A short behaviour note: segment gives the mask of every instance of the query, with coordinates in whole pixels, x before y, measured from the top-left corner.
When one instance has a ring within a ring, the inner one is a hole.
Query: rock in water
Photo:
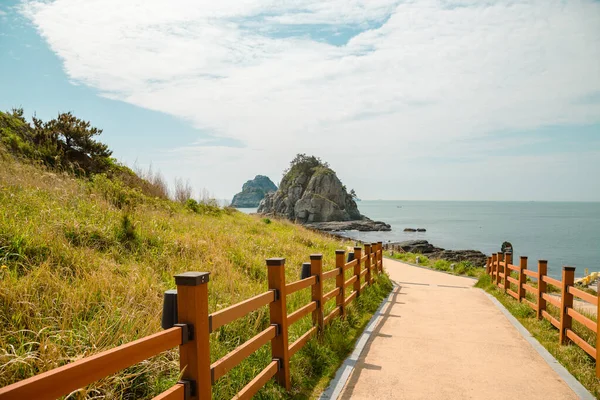
[[[242,188],[242,192],[236,194],[233,198],[231,205],[232,207],[241,208],[249,208],[258,207],[261,201],[268,193],[277,191],[277,187],[267,176],[257,175],[254,179],[246,181]]]
[[[301,154],[293,160],[289,169],[283,177],[280,187],[276,192],[267,194],[258,209],[258,213],[270,215],[281,216],[298,223],[310,225],[314,228],[321,229],[320,223],[335,221],[366,221],[359,225],[362,230],[381,230],[382,226],[375,226],[373,221],[361,215],[353,196],[347,192],[346,188],[341,182],[334,171],[330,169],[328,165],[315,157],[311,157]],[[340,224],[337,228],[343,228]]]

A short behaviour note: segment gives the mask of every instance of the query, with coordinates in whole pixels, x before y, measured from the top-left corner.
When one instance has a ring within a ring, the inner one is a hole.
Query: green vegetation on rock
[[[304,183],[303,189],[306,189],[306,185],[308,184],[310,178],[315,174],[322,175],[329,172],[332,173],[334,172],[329,168],[329,164],[314,156],[308,156],[305,154],[297,154],[294,159],[290,162],[290,166],[284,172],[284,176],[282,179],[280,186],[280,190],[285,191],[290,187],[299,176],[303,175],[307,177]]]

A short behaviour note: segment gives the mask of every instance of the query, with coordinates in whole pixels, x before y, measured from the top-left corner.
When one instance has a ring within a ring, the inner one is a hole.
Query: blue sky
[[[347,186],[355,188],[362,199],[537,200],[600,201],[600,183],[591,177],[600,175],[600,3],[592,1],[504,1],[482,4],[470,1],[333,1],[220,3],[182,0],[172,2],[148,1],[87,0],[9,1],[0,2],[0,109],[22,106],[28,115],[50,118],[63,111],[71,111],[105,131],[101,136],[122,162],[158,169],[171,181],[177,177],[189,180],[198,192],[204,187],[218,198],[232,197],[245,180],[264,173],[277,182],[290,159],[299,151],[315,154],[330,162]],[[511,191],[497,184],[510,177]]]
[[[194,128],[189,122],[177,117],[124,102],[103,97],[96,89],[73,81],[65,72],[61,61],[39,34],[29,20],[18,12],[19,1],[12,0],[1,4],[0,9],[6,13],[0,17],[0,51],[2,58],[0,65],[0,110],[9,110],[15,107],[24,107],[27,116],[36,115],[44,119],[54,118],[58,112],[73,111],[77,116],[91,121],[96,126],[104,130],[102,140],[110,145],[115,157],[132,165],[137,160],[140,165],[147,165],[154,160],[155,164],[164,158],[164,150],[192,143],[199,138],[211,138],[210,134]],[[223,143],[233,143],[223,139]]]

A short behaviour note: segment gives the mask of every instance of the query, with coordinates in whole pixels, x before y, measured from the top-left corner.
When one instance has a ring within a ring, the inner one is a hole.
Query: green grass
[[[478,277],[485,273],[484,268],[476,267],[469,262],[464,261],[460,262],[453,262],[445,260],[437,259],[436,260],[430,259],[422,254],[406,252],[402,253],[398,252],[393,252],[393,254],[387,256],[390,258],[406,262],[413,264],[417,264],[416,258],[419,257],[419,266],[427,267],[435,270],[442,271],[456,275],[461,275],[473,277]]]
[[[163,291],[175,287],[173,275],[186,271],[210,271],[209,311],[213,312],[267,290],[265,258],[285,256],[287,282],[298,280],[302,262],[308,262],[310,253],[323,253],[325,270],[333,269],[336,249],[345,248],[347,243],[303,228],[285,221],[263,219],[203,203],[182,204],[144,194],[120,181],[101,175],[81,179],[16,160],[0,147],[0,387],[78,359],[160,331]],[[380,302],[391,289],[391,282],[383,275],[378,283],[364,292],[349,310],[346,320],[337,320],[328,327],[322,341],[312,340],[292,360],[292,392],[288,394],[271,382],[258,394],[258,398],[311,398],[324,387],[353,347],[353,343]],[[73,394],[70,398],[151,398],[175,383],[179,371],[177,350],[172,350],[97,382]],[[220,329],[211,335],[211,356],[214,361],[268,326],[268,309],[264,307]],[[271,361],[268,344],[216,383],[213,391],[215,399],[229,399]],[[310,292],[304,290],[288,297],[288,313],[310,302]],[[311,328],[307,317],[290,327],[290,343]],[[328,280],[324,290],[331,290],[334,283]]]
[[[575,344],[559,345],[559,331],[548,320],[538,320],[535,311],[525,303],[520,303],[513,298],[497,288],[492,282],[490,276],[483,274],[475,286],[485,290],[497,298],[519,321],[560,363],[596,397],[600,399],[600,379],[596,378],[595,371],[595,360]],[[571,329],[589,343],[595,347],[596,334],[574,320]],[[559,310],[551,305],[548,305],[547,310],[555,318],[559,319]],[[585,315],[591,319],[596,321],[596,315]],[[534,299],[528,293],[528,299],[535,303]],[[527,371],[519,371],[518,372],[526,375]]]

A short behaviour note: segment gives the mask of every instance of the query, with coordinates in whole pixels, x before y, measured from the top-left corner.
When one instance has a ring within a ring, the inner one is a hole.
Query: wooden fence
[[[336,250],[335,268],[323,273],[322,254],[310,255],[310,277],[286,284],[285,273],[285,258],[274,258],[266,260],[268,272],[268,291],[244,301],[213,313],[208,313],[208,290],[209,272],[188,272],[176,276],[178,324],[171,328],[110,350],[79,360],[0,389],[0,400],[45,399],[55,399],[169,349],[179,346],[180,358],[181,381],[153,399],[167,400],[210,399],[212,395],[211,385],[265,344],[271,343],[272,361],[233,398],[238,399],[249,399],[273,377],[287,390],[291,389],[290,372],[290,358],[296,353],[313,337],[320,334],[328,323],[337,317],[344,317],[346,308],[382,271],[382,242],[354,248],[354,259],[346,263],[346,251]],[[270,312],[270,326],[214,363],[210,363],[210,334],[221,327],[268,304]],[[289,294],[311,287],[311,302],[287,315],[286,298]],[[288,326],[312,313],[313,327],[291,344],[288,343]],[[327,293],[323,293],[323,281],[335,278],[336,288]],[[325,303],[335,298],[336,307],[326,317],[323,312]],[[352,269],[351,279],[345,280],[345,272]]]
[[[559,340],[561,344],[575,343],[597,361],[597,351],[600,347],[599,322],[589,318],[574,309],[574,298],[577,298],[596,307],[596,320],[600,315],[600,308],[597,294],[593,295],[575,287],[575,267],[562,267],[562,280],[552,278],[547,275],[547,260],[538,260],[538,271],[528,270],[527,257],[520,257],[519,266],[512,264],[512,253],[494,253],[486,262],[486,272],[491,276],[493,283],[506,293],[520,302],[524,303],[536,311],[538,319],[546,319],[559,330]],[[595,344],[591,345],[572,330],[573,319],[596,334]],[[560,311],[557,319],[549,313],[547,307],[549,303]],[[560,296],[549,294],[548,286],[554,286],[560,292]],[[600,378],[600,363],[596,361],[596,376]],[[526,299],[528,292],[535,301]],[[528,284],[534,281],[537,284]]]

